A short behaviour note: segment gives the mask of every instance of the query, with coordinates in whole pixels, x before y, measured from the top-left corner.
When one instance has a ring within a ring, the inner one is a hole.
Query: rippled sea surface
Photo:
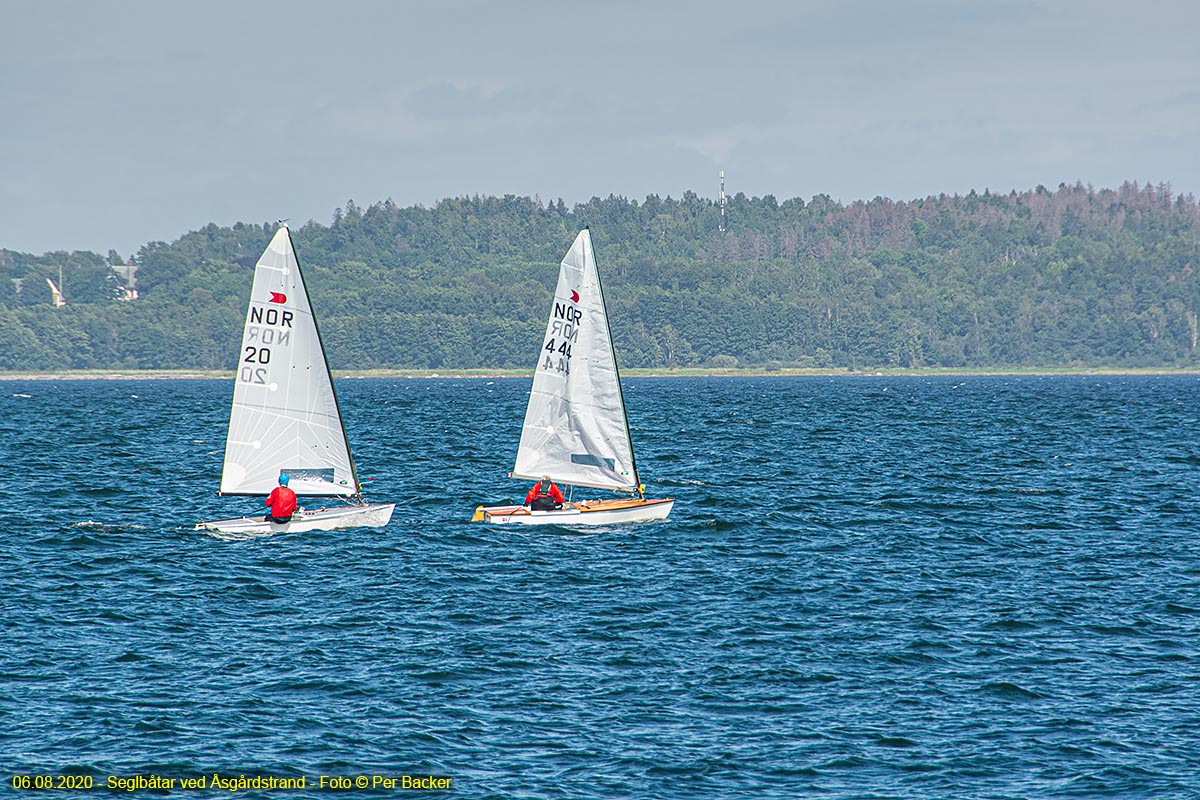
[[[229,541],[190,530],[197,520],[258,511],[258,499],[216,498],[232,384],[227,381],[8,381],[0,383],[0,624],[0,769],[11,774],[151,775],[446,776],[458,797],[1200,798],[1200,381],[1198,377],[627,379],[626,392],[639,464],[650,495],[678,498],[670,521],[594,530],[512,528],[468,523],[475,504],[520,498],[527,486],[509,481],[529,380],[339,380],[338,387],[357,462],[371,498],[399,502],[389,527]],[[238,796],[305,796],[305,792],[240,792]]]

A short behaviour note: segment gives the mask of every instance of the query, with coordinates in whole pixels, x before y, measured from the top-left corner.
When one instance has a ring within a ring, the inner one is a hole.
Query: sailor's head
[[[552,483],[551,479],[549,475],[544,475],[541,480],[541,482],[544,488],[548,488]]]
[[[287,473],[281,473],[278,480],[279,485],[283,486],[287,486],[289,482],[290,478]]]

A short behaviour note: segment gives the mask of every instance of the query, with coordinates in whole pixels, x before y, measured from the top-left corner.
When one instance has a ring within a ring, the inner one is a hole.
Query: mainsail
[[[556,481],[572,485],[631,492],[637,491],[639,484],[612,341],[589,229],[581,231],[561,264],[558,283],[534,378],[512,477],[536,480],[548,474]]]
[[[257,264],[238,363],[220,493],[239,495],[268,494],[277,484],[280,473],[288,473],[291,487],[299,496],[357,495],[359,487],[336,396],[317,327],[289,231],[285,225],[278,230]]]

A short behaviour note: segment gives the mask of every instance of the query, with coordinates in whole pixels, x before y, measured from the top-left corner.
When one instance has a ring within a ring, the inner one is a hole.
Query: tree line
[[[1174,195],[1168,185],[1126,183],[1112,190],[1076,184],[1018,192],[946,195],[902,202],[881,198],[844,204],[821,194],[808,200],[736,195],[728,199],[723,232],[718,204],[689,191],[680,198],[596,198],[576,206],[517,196],[448,198],[430,207],[347,203],[326,226],[312,221],[292,231],[333,368],[533,368],[561,259],[579,229],[591,226],[620,363],[632,367],[734,366],[871,367],[1178,367],[1198,365],[1200,331],[1200,210],[1193,195]],[[0,370],[234,368],[254,264],[274,231],[271,224],[238,224],[231,227],[207,226],[170,242],[150,242],[127,260],[115,253],[59,252],[36,256],[0,249]],[[45,278],[60,280],[69,304],[55,309]],[[120,300],[131,266],[136,272],[137,300]]]

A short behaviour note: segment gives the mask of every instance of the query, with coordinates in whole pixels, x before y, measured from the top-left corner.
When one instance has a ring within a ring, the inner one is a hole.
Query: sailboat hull
[[[637,500],[598,500],[564,504],[562,509],[546,511],[533,511],[527,506],[510,505],[490,507],[479,506],[471,520],[501,524],[580,526],[585,525],[607,525],[647,521],[668,518],[675,499],[641,499]]]
[[[387,525],[396,505],[373,503],[359,506],[350,506],[298,511],[288,523],[280,524],[268,521],[263,517],[241,517],[197,523],[195,529],[250,536],[278,533],[330,530],[359,527],[382,527]]]

